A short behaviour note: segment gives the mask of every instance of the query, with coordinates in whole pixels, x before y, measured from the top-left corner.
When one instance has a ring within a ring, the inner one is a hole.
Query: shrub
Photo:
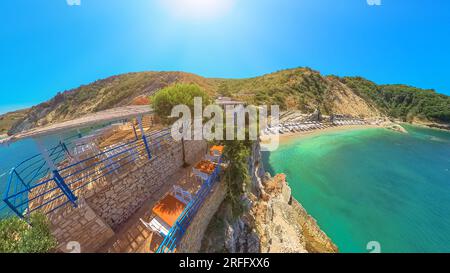
[[[56,240],[51,233],[48,221],[44,214],[33,214],[30,219],[30,224],[23,220],[17,217],[12,217],[0,220],[0,253],[46,253],[54,249],[57,244]]]
[[[236,140],[224,141],[225,146],[224,153],[224,158],[229,164],[225,172],[224,180],[228,187],[227,200],[232,204],[233,214],[234,216],[238,216],[242,214],[244,208],[241,200],[246,188],[250,182],[250,178],[248,166],[248,160],[251,153],[251,149],[252,141],[246,140],[244,141]]]

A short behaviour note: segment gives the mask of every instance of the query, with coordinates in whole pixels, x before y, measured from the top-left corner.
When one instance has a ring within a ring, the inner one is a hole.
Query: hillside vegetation
[[[25,118],[28,114],[28,109],[24,109],[26,110],[21,110],[9,113],[6,115],[0,115],[0,136],[8,133],[8,132],[12,127],[15,123],[19,122]]]
[[[279,104],[282,110],[298,110],[308,113],[320,108],[323,114],[337,113],[363,117],[377,117],[386,115],[407,121],[418,120],[427,122],[450,123],[450,97],[436,93],[431,90],[425,90],[403,85],[378,85],[365,79],[357,77],[349,77],[323,76],[319,72],[306,68],[284,70],[254,78],[242,79],[213,79],[182,72],[150,72],[130,73],[111,77],[59,93],[52,99],[33,107],[29,110],[10,113],[0,116],[0,130],[7,131],[11,134],[26,130],[34,127],[76,118],[86,114],[120,106],[133,104],[144,96],[149,96],[165,87],[178,83],[192,83],[198,85],[212,97],[219,96],[228,96],[250,103],[259,105],[266,104]]]
[[[143,95],[148,96],[165,87],[177,83],[194,83],[211,92],[214,88],[203,78],[192,74],[177,72],[144,72],[140,73],[130,73],[111,77],[88,84],[75,89],[66,91],[59,93],[52,99],[31,108],[26,116],[15,122],[9,129],[9,133],[11,134],[30,129],[34,127],[73,119],[89,113],[96,112],[116,107],[134,104],[137,98]],[[6,114],[5,118],[9,119],[10,114]]]
[[[348,86],[358,95],[374,104],[381,110],[391,117],[402,119],[404,121],[412,121],[416,120],[440,122],[441,123],[450,123],[450,97],[442,94],[438,94],[431,90],[426,90],[404,85],[378,85],[365,79],[358,77],[345,77],[341,81]]]

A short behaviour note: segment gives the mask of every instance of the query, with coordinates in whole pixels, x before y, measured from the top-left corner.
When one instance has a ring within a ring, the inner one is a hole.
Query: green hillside
[[[426,90],[404,85],[377,85],[365,79],[358,77],[345,77],[341,81],[351,88],[356,93],[365,99],[374,103],[384,112],[389,116],[401,119],[405,121],[411,121],[415,119],[425,120],[443,123],[450,123],[450,97],[442,94],[438,94],[432,90]]]
[[[22,110],[9,113],[6,115],[0,115],[0,135],[7,134],[14,124],[21,121],[22,120],[28,115],[28,109],[24,109],[26,110]]]
[[[32,128],[79,117],[86,114],[120,106],[129,105],[138,97],[149,96],[165,87],[177,83],[195,83],[205,90],[211,97],[220,96],[228,96],[253,104],[279,104],[282,110],[299,110],[306,113],[319,109],[325,114],[337,113],[363,117],[377,117],[386,115],[407,121],[418,120],[426,122],[450,123],[450,97],[436,93],[431,90],[425,90],[403,85],[379,85],[360,77],[349,77],[323,76],[317,71],[307,68],[294,68],[275,72],[258,77],[243,79],[211,79],[188,73],[180,72],[147,72],[131,73],[114,76],[69,90],[58,93],[53,99],[35,106],[28,110],[11,113],[0,116],[0,133],[5,132],[14,133]]]

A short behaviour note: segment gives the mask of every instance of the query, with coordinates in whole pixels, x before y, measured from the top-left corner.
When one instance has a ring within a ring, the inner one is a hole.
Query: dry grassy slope
[[[14,133],[35,127],[76,118],[89,113],[131,104],[136,97],[153,94],[160,89],[175,83],[194,83],[199,85],[212,96],[227,95],[255,104],[279,104],[284,109],[299,109],[306,112],[311,112],[319,107],[324,113],[335,113],[350,114],[360,116],[372,116],[379,115],[379,111],[353,92],[336,78],[332,77],[323,77],[318,72],[305,68],[284,70],[258,77],[246,79],[210,79],[184,72],[150,72],[130,73],[111,77],[71,90],[60,93],[52,99],[31,108],[26,116],[17,118],[14,125],[3,123],[4,130],[10,127],[10,133]],[[1,116],[5,120],[11,120],[12,113]]]
[[[23,109],[25,110],[21,110],[9,113],[6,115],[0,115],[0,136],[4,134],[7,134],[8,130],[17,122],[25,118],[28,114],[28,109]]]
[[[249,103],[258,104],[280,104],[283,110],[301,110],[305,112],[311,112],[318,108],[325,114],[337,113],[368,117],[381,116],[380,112],[371,102],[367,102],[340,81],[339,78],[331,76],[325,77],[318,72],[307,68],[299,68],[280,71],[255,78],[238,80],[216,80],[218,87],[219,93],[226,95],[230,95]]]
[[[339,81],[332,77],[327,77],[328,85],[328,90],[326,95],[325,100],[331,113],[339,113],[346,114],[354,116],[371,117],[378,117],[383,115],[376,107],[369,102],[367,102],[359,96],[353,92],[350,88],[346,86]]]
[[[132,73],[115,76],[102,80],[71,90],[60,93],[52,99],[48,101],[31,108],[29,114],[11,127],[10,134],[35,127],[76,118],[86,114],[120,106],[129,105],[137,97],[144,95],[150,95],[158,90],[174,83],[196,83],[208,91],[211,95],[215,94],[215,88],[205,79],[193,74],[178,72],[144,72],[140,73]]]

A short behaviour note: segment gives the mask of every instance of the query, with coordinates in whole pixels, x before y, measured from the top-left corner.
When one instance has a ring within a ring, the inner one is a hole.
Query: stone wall
[[[171,142],[164,149],[150,160],[142,160],[139,165],[134,166],[122,176],[113,176],[113,180],[95,185],[91,191],[80,198],[80,204],[77,208],[67,205],[57,210],[49,215],[52,225],[53,233],[60,244],[58,249],[65,251],[68,242],[75,241],[81,244],[82,252],[91,252],[95,251],[114,235],[114,230],[131,217],[156,191],[161,190],[165,183],[171,183],[167,179],[181,168],[183,164],[182,153],[182,147],[180,142]],[[185,141],[186,158],[188,162],[200,153],[205,153],[207,145],[205,141]]]
[[[180,142],[173,142],[165,148],[164,152],[158,154],[149,161],[145,161],[142,165],[136,166],[124,176],[114,180],[101,190],[87,200],[94,210],[114,229],[126,220],[143,205],[143,203],[162,187],[164,183],[168,183],[167,178],[176,172],[183,165],[182,154],[182,147]],[[185,141],[185,148],[187,157],[206,150],[206,142],[202,141]]]
[[[177,253],[198,253],[200,250],[203,237],[208,226],[212,218],[216,213],[223,201],[226,195],[226,187],[222,180],[214,186],[211,192],[203,204],[190,224],[177,248]]]
[[[63,252],[69,252],[73,251],[78,252],[93,252],[103,245],[105,243],[114,235],[114,231],[104,222],[102,218],[98,216],[86,202],[84,199],[79,199],[77,209],[69,205],[49,215],[49,219],[52,227],[52,232],[59,244],[58,249]],[[81,249],[76,249],[78,245]]]

